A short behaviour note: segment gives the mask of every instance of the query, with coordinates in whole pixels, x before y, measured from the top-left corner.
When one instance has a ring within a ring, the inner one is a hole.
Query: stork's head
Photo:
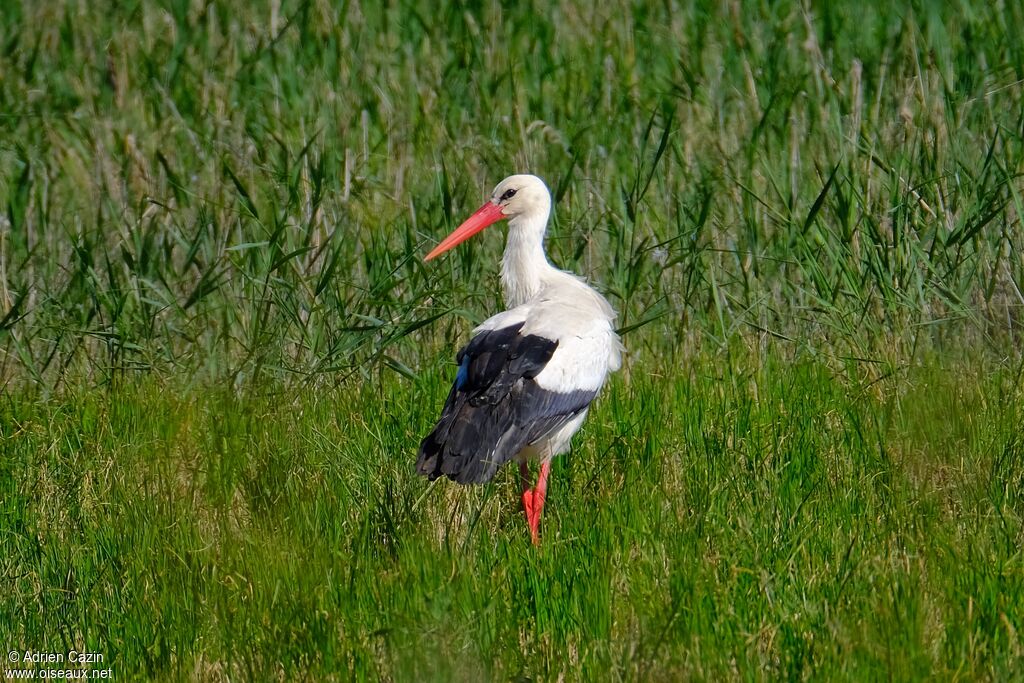
[[[514,226],[521,219],[540,223],[542,229],[550,211],[551,199],[548,189],[542,180],[534,175],[521,174],[507,177],[494,188],[490,200],[479,209],[439,244],[424,258],[428,261],[448,250],[501,219],[510,219]]]

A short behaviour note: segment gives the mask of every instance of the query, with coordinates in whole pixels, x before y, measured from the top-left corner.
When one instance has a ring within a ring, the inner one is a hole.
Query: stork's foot
[[[544,461],[541,466],[536,486],[529,489],[527,485],[529,474],[529,470],[525,463],[520,463],[520,473],[522,477],[523,489],[522,497],[523,507],[531,533],[531,539],[534,545],[539,545],[539,524],[546,497],[547,480],[550,470],[550,462]]]
[[[522,495],[523,507],[525,512],[531,535],[531,539],[534,545],[539,545],[539,523],[545,500],[545,492],[536,488],[525,490]]]

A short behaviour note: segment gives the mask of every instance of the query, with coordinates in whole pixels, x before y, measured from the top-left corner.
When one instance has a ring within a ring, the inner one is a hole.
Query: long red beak
[[[500,206],[488,201],[457,228],[428,254],[424,260],[428,261],[447,251],[501,219],[505,218]]]

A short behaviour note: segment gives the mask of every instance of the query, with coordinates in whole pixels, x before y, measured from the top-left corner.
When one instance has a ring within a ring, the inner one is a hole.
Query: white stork
[[[432,480],[442,475],[461,484],[489,482],[500,466],[512,459],[518,461],[523,485],[522,501],[534,544],[539,543],[538,526],[545,499],[551,458],[569,450],[571,438],[584,421],[590,405],[610,373],[620,368],[622,347],[612,324],[616,315],[609,302],[577,276],[550,265],[542,244],[551,207],[550,193],[541,179],[532,175],[512,175],[497,185],[488,201],[425,257],[429,261],[501,219],[509,219],[508,237],[501,268],[504,297],[509,309],[484,321],[456,357],[459,369],[437,425],[421,443],[416,470]],[[530,489],[528,461],[540,461],[540,471],[536,486]]]

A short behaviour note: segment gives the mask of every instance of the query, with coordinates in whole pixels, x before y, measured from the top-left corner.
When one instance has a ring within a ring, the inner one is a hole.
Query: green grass
[[[578,680],[1007,680],[1024,677],[1024,440],[1021,328],[1024,311],[1024,44],[1015,37],[1024,21],[1020,2],[642,3],[368,3],[171,1],[0,3],[0,645],[39,651],[99,650],[120,680],[419,679]],[[501,308],[496,276],[500,228],[427,265],[421,258],[507,174],[528,171],[546,177],[557,201],[547,245],[555,263],[590,277],[618,310],[628,356],[567,455],[555,463],[541,549],[529,546],[511,471],[484,489],[426,483],[412,472],[416,446],[436,418],[452,375],[451,357],[474,323]]]
[[[430,367],[420,382],[238,397],[226,392],[178,391],[148,383],[110,394],[83,392],[61,404],[7,406],[3,490],[5,590],[14,597],[0,608],[3,640],[59,651],[75,643],[108,654],[119,678],[289,680],[332,673],[339,679],[657,679],[808,678],[834,680],[948,678],[1009,680],[1023,675],[1020,635],[1024,597],[1024,482],[1020,370],[952,374],[932,363],[872,386],[839,380],[820,364],[733,357],[728,371],[683,371],[670,382],[646,374],[615,382],[580,435],[578,449],[555,464],[541,548],[532,548],[518,506],[518,479],[510,469],[485,488],[428,487],[411,471],[411,445],[428,428],[444,392],[445,367]],[[694,366],[713,368],[717,359],[701,355]]]

